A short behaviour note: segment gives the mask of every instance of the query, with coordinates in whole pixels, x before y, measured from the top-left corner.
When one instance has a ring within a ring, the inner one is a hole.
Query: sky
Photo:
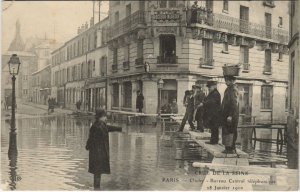
[[[44,38],[46,33],[47,38],[55,38],[58,42],[63,43],[74,37],[77,33],[77,28],[86,22],[89,22],[93,14],[92,10],[93,6],[92,1],[17,1],[3,2],[2,0],[2,52],[4,52],[8,49],[10,42],[14,39],[16,21],[19,19],[21,26],[21,36],[24,42],[27,38],[36,37]],[[108,11],[108,1],[102,2],[101,13],[101,19],[103,19]],[[95,10],[98,10],[98,4],[96,4]],[[95,21],[98,22],[98,14]]]

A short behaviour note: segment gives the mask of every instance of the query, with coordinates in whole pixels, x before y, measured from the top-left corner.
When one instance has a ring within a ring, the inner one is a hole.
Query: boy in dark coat
[[[227,87],[225,91],[224,96],[222,103],[222,114],[221,118],[222,130],[222,135],[226,135],[233,134],[233,138],[232,145],[230,146],[225,146],[225,151],[224,149],[223,153],[232,154],[235,152],[236,148],[235,149],[235,144],[237,137],[237,131],[239,115],[238,93],[238,91],[237,87],[235,83],[236,78],[233,76],[224,76]]]
[[[109,142],[109,135],[108,133],[109,131],[106,124],[106,113],[104,109],[97,109],[96,112],[96,119],[91,128],[90,127],[89,137],[86,146],[86,150],[89,150],[89,169],[88,171],[93,174],[94,174],[94,186],[95,190],[100,190],[101,173],[102,174],[110,174]]]
[[[204,110],[204,114],[203,118],[206,126],[211,129],[211,137],[210,142],[206,142],[209,144],[218,144],[219,138],[219,122],[220,118],[221,102],[221,97],[219,92],[217,89],[217,82],[215,81],[207,81],[207,86],[209,90],[209,94],[207,96],[204,100],[203,105]]]

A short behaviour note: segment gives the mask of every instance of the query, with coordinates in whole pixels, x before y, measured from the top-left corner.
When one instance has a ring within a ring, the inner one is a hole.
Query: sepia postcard
[[[299,49],[300,7],[299,0],[170,0],[152,1],[148,0],[122,1],[16,1],[1,1],[2,19],[1,56],[1,190],[8,191],[86,191],[93,190],[116,191],[299,191],[298,151],[299,137],[300,53]]]

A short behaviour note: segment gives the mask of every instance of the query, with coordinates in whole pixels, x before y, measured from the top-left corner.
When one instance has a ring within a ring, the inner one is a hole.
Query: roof
[[[8,51],[4,53],[1,55],[8,56],[13,54],[17,54],[18,56],[29,57],[35,57],[36,55],[30,52],[24,51]]]
[[[41,72],[42,71],[52,66],[51,65],[50,63],[49,65],[48,65],[41,69],[37,71],[32,73],[31,75],[34,75]]]

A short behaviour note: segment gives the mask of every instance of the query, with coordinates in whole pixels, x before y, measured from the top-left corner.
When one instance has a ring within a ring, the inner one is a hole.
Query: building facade
[[[291,168],[298,168],[298,152],[299,130],[299,99],[300,91],[299,87],[300,77],[300,68],[299,61],[300,57],[299,46],[299,31],[300,25],[299,20],[300,16],[299,5],[300,7],[299,1],[290,1],[290,31],[291,33],[289,45],[290,62],[289,69],[289,100],[288,104],[289,108],[288,121],[288,132],[287,136],[288,148],[287,146],[288,154],[288,166]]]
[[[55,98],[60,106],[72,109],[76,108],[75,103],[80,100],[82,101],[81,110],[92,111],[99,107],[106,107],[106,90],[107,60],[106,32],[108,25],[108,19],[105,19],[98,23],[94,24],[92,18],[89,26],[87,23],[78,28],[78,35],[73,38],[52,52],[51,83],[52,90],[51,91],[51,97]]]
[[[49,64],[43,68],[31,74],[31,99],[30,101],[34,103],[40,104],[47,105],[47,102],[51,94],[51,65]]]
[[[219,81],[218,88],[222,96],[226,87],[222,74],[222,65],[227,64],[240,64],[242,69],[237,81],[240,92],[240,112],[243,117],[255,117],[256,122],[279,122],[286,121],[287,112],[288,52],[288,43],[289,19],[287,2],[271,1],[225,1],[198,1],[197,7],[193,1],[111,1],[109,6],[108,55],[108,109],[128,111],[135,111],[136,91],[141,90],[145,98],[143,112],[150,114],[159,112],[158,106],[162,106],[168,103],[173,99],[177,99],[179,113],[184,113],[183,99],[185,90],[190,89],[193,84],[197,83],[203,85],[210,79]],[[158,79],[164,80],[163,87],[159,95]],[[144,64],[150,65],[149,71],[145,73]]]

